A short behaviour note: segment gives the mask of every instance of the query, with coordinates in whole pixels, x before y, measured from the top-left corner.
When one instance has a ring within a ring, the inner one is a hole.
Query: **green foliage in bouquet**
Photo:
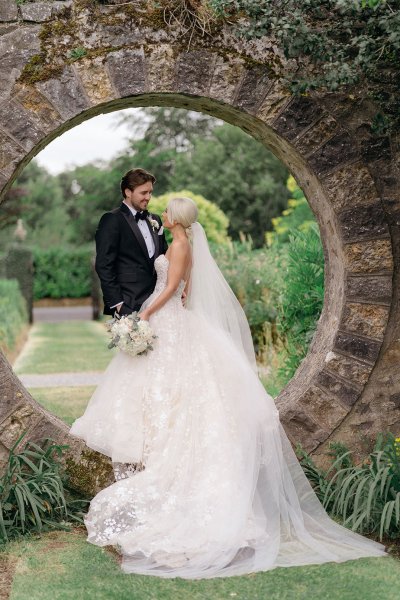
[[[34,267],[35,271],[34,286],[34,299],[46,298],[45,297],[56,298],[68,297],[75,298],[89,296],[91,292],[91,261],[94,250],[91,246],[76,248],[58,247],[46,249],[34,248]]]
[[[63,472],[57,459],[68,446],[64,445],[58,445],[49,438],[44,439],[43,448],[31,441],[26,443],[24,449],[19,452],[15,452],[16,447],[27,433],[25,431],[16,441],[10,451],[8,461],[3,475],[0,479],[0,544],[4,544],[9,540],[31,532],[40,532],[52,529],[62,529],[69,530],[70,523],[83,523],[83,510],[88,503],[89,499],[79,499],[68,489],[67,478]]]
[[[26,302],[22,295],[18,282],[14,279],[0,279],[0,350],[7,355],[8,351],[13,350],[18,336],[28,322],[28,318]]]

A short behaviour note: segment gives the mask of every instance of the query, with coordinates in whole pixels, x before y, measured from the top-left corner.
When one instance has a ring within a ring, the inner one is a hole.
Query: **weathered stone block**
[[[391,276],[358,276],[356,277],[348,275],[346,281],[345,294],[348,299],[362,300],[361,299],[380,302],[384,302],[390,304],[392,295],[392,280]]]
[[[157,46],[151,46],[151,48],[145,51],[145,56],[149,89],[151,91],[156,91],[169,92],[173,90],[175,73],[175,61],[173,49],[170,44],[161,44]]]
[[[299,405],[303,407],[306,413],[324,430],[329,431],[336,427],[343,419],[349,411],[339,403],[337,397],[332,394],[327,394],[326,392],[315,386],[311,386],[301,397],[299,400]]]
[[[270,79],[268,70],[265,66],[258,65],[246,70],[241,83],[238,89],[233,104],[247,112],[252,113],[256,113],[267,93],[272,88],[272,82]]]
[[[319,120],[319,121],[303,134],[300,134],[292,143],[303,156],[307,156],[313,152],[330,138],[334,134],[338,127],[337,121],[331,115],[326,115]]]
[[[205,50],[195,50],[182,53],[178,58],[176,65],[176,70],[174,86],[179,92],[202,95],[207,93],[210,86],[215,66],[217,55]]]
[[[17,144],[15,142],[13,139],[7,136],[0,130],[0,169],[7,167],[11,163],[13,163],[24,156],[25,153],[23,148]]]
[[[49,19],[52,15],[52,2],[30,2],[28,3],[23,3],[20,7],[22,19],[29,22],[44,22]]]
[[[257,111],[256,116],[266,124],[271,125],[275,119],[283,110],[286,105],[291,101],[291,92],[280,83],[276,82],[270,87],[266,96]]]
[[[313,153],[308,159],[310,166],[320,175],[324,175],[324,174],[334,170],[338,167],[354,160],[357,158],[357,150],[354,142],[347,132],[343,132],[334,136],[325,144]]]
[[[25,404],[13,411],[0,425],[0,438],[3,445],[10,449],[19,437],[24,431],[38,422],[41,416],[31,405]]]
[[[18,7],[15,1],[9,0],[0,0],[0,22],[8,22],[17,20],[18,16]]]
[[[232,57],[226,58],[218,55],[216,62],[214,73],[209,93],[210,97],[226,103],[230,102],[234,96],[235,91],[238,87],[243,76],[244,68],[244,64],[242,60],[236,57]]]
[[[367,163],[376,161],[377,160],[391,160],[391,142],[389,137],[383,137],[377,138],[373,137],[362,142],[361,147],[361,153],[362,157]]]
[[[27,111],[21,106],[15,102],[6,102],[0,105],[0,125],[5,131],[10,133],[24,148],[27,151],[31,150],[46,134],[40,127],[36,117]]]
[[[372,366],[358,361],[355,358],[346,356],[333,352],[329,352],[326,357],[324,371],[328,370],[328,371],[338,375],[343,378],[360,386],[364,386],[368,380],[370,374],[372,370]]]
[[[324,189],[336,212],[344,208],[351,206],[365,205],[375,203],[378,195],[374,182],[368,170],[360,163],[354,163],[324,177],[323,181]]]
[[[322,387],[335,397],[340,400],[341,403],[350,407],[356,402],[360,394],[360,389],[350,386],[327,371],[323,370],[317,375],[316,384]],[[342,419],[344,415],[338,407],[338,414],[342,414]],[[347,414],[347,410],[343,411]],[[337,400],[335,404],[338,404]]]
[[[40,414],[40,418],[30,427],[27,437],[32,441],[36,443],[46,437],[51,438],[58,443],[62,443],[67,439],[68,433],[68,428],[65,423],[53,415],[49,419]]]
[[[65,119],[69,119],[75,116],[90,106],[89,100],[81,83],[75,74],[74,70],[70,67],[66,67],[60,77],[37,83],[36,86],[40,91],[52,104],[55,108]]]
[[[338,332],[334,341],[334,351],[344,352],[357,358],[371,363],[375,362],[378,356],[381,345],[381,342],[361,338],[353,334],[342,332]]]
[[[393,261],[391,241],[388,239],[374,240],[344,245],[345,262],[347,270],[352,273],[362,273],[387,272],[393,270]]]
[[[273,125],[275,130],[283,137],[289,140],[293,140],[298,136],[306,129],[321,118],[323,112],[319,105],[310,98],[302,96],[295,96],[275,121]]]
[[[49,101],[41,94],[36,89],[29,86],[22,85],[16,88],[15,98],[21,106],[31,113],[33,113],[37,116],[40,127],[47,132],[53,131],[55,127],[59,126],[63,121],[61,115],[57,112]]]
[[[338,217],[341,233],[345,242],[359,238],[368,237],[381,237],[389,234],[389,230],[387,222],[386,215],[381,202],[364,206],[353,207],[341,212]]]
[[[344,308],[340,326],[340,329],[354,332],[361,335],[378,339],[383,339],[387,324],[389,313],[389,307],[378,305],[347,302]]]
[[[296,403],[296,407],[291,407],[286,409],[280,413],[280,419],[284,427],[286,432],[293,444],[301,443],[303,448],[308,452],[313,450],[329,436],[329,431],[322,428],[308,413],[307,408]],[[321,395],[324,392],[320,391]]]
[[[145,63],[143,49],[138,50],[122,50],[115,52],[109,54],[107,58],[107,66],[110,78],[119,95],[122,97],[144,93],[147,89],[145,69]]]
[[[93,59],[82,59],[74,64],[75,68],[85,89],[87,95],[92,105],[108,101],[114,98],[114,94],[109,76],[104,66],[103,57],[98,57]]]
[[[6,33],[0,37],[0,54],[1,58],[0,69],[0,99],[5,100],[9,98],[12,89],[15,82],[20,75],[24,66],[33,56],[39,52],[40,46],[40,41],[38,36],[39,26],[32,26],[28,28],[22,28]]]

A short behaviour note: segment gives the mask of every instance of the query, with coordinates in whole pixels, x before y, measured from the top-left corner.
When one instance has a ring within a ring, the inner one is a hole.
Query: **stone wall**
[[[376,110],[361,88],[350,93],[317,93],[292,98],[284,84],[271,74],[270,63],[283,58],[270,39],[238,43],[227,24],[215,24],[211,35],[201,36],[194,27],[186,33],[178,24],[167,26],[161,9],[149,10],[144,0],[106,5],[89,0],[28,2],[17,6],[13,1],[0,0],[0,81],[0,188],[4,194],[20,171],[35,154],[63,132],[97,114],[134,106],[174,106],[205,112],[239,126],[269,147],[289,168],[305,192],[320,225],[326,258],[324,306],[310,350],[294,377],[277,399],[283,425],[293,443],[299,441],[322,461],[330,441],[342,440],[362,455],[377,432],[389,428],[397,434],[400,430],[399,406],[400,402],[399,248],[400,202],[398,137],[372,137],[369,124]],[[35,440],[39,431],[71,443],[71,460],[77,472],[97,456],[68,435],[68,428],[33,402],[3,358],[0,409],[0,453],[3,457],[23,426]],[[105,479],[84,482],[87,489],[104,484]]]

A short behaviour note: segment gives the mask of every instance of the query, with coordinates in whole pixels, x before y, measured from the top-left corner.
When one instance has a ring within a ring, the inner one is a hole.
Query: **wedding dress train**
[[[122,568],[125,572],[194,579],[237,575],[276,568],[385,555],[384,546],[348,530],[329,518],[307,480],[282,427],[273,398],[266,393],[256,374],[227,334],[211,325],[203,316],[182,306],[181,295],[184,285],[182,281],[174,296],[157,312],[150,317],[150,324],[157,336],[152,353],[132,358],[121,352],[112,359],[83,416],[74,421],[71,433],[85,440],[88,446],[110,457],[114,463],[142,463],[141,470],[132,470],[92,498],[85,520],[89,542],[100,546],[115,545],[122,555]],[[156,259],[157,286],[145,305],[159,295],[166,285],[169,262],[163,254]]]

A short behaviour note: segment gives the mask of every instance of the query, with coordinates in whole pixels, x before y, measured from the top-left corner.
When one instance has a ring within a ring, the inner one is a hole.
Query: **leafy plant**
[[[292,377],[300,362],[304,358],[314,334],[323,304],[324,294],[324,256],[318,228],[314,222],[307,231],[297,231],[289,237],[290,242],[288,246],[286,270],[280,302],[278,308],[277,330],[283,341],[287,354],[280,371],[286,380]]]
[[[15,279],[0,279],[0,350],[6,353],[13,349],[18,336],[28,321],[27,308],[18,283]]]
[[[81,47],[76,47],[78,48],[73,48],[69,53],[69,58],[73,61],[79,60],[81,58],[87,55],[87,51],[85,48]]]
[[[31,441],[27,442],[22,452],[15,452],[16,447],[27,433],[25,431],[16,441],[10,451],[4,474],[0,479],[0,543],[4,543],[15,537],[34,531],[39,532],[50,529],[69,529],[69,522],[83,523],[82,510],[88,500],[75,498],[64,486],[62,473],[57,459],[68,446],[55,444],[49,437],[45,439],[42,447]]]
[[[237,21],[237,35],[250,39],[255,39],[270,35],[283,55],[282,59],[276,54],[269,64],[275,75],[283,78],[294,93],[305,93],[314,89],[324,89],[335,91],[342,87],[362,82],[367,94],[375,98],[388,118],[388,123],[394,127],[400,122],[400,112],[396,100],[399,90],[399,79],[396,75],[400,54],[400,14],[398,0],[314,0],[277,2],[273,0],[209,0],[218,15],[230,21]],[[384,94],[380,93],[383,86]]]
[[[338,470],[330,480],[325,492],[324,507],[331,506],[331,513],[342,517],[344,524],[361,533],[378,533],[381,540],[384,534],[394,537],[400,537],[400,438],[388,433],[385,441],[382,435],[378,436],[374,451],[370,455],[360,466],[351,465]]]

